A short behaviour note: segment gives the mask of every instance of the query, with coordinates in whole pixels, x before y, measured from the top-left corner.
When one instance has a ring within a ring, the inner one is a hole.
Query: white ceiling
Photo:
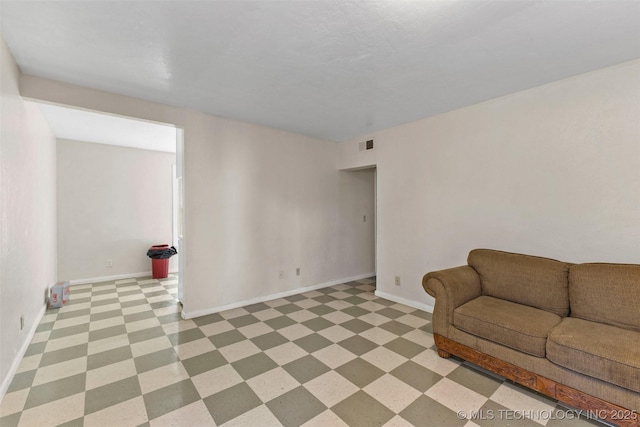
[[[22,72],[297,132],[326,139],[339,141],[575,75],[640,57],[640,1],[605,0],[533,1],[480,0],[364,1],[12,1],[1,0],[2,33]]]
[[[149,150],[169,152],[176,153],[176,127],[164,125],[94,112],[75,109],[49,104],[38,104],[54,134],[57,138],[128,147]]]

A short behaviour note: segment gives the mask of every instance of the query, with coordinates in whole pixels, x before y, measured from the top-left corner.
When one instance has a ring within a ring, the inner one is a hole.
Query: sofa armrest
[[[480,279],[476,271],[471,267],[467,265],[428,273],[423,278],[423,286],[426,292],[436,299],[433,316],[433,331],[448,338],[448,328],[453,322],[453,313],[456,308],[473,299],[481,295],[481,290]]]

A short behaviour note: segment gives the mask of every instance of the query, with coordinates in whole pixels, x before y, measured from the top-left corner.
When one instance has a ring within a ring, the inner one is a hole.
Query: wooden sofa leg
[[[442,358],[449,358],[452,356],[451,353],[448,352],[439,348],[437,350],[438,355]]]

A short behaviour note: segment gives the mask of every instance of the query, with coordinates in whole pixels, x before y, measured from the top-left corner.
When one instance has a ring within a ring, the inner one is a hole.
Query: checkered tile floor
[[[171,276],[165,280],[134,279],[72,287],[71,301],[63,308],[46,312],[0,408],[0,426],[221,426],[463,426],[488,425],[575,426],[596,424],[565,413],[556,403],[457,360],[439,358],[434,349],[430,326],[430,314],[374,296],[375,281],[370,279],[352,282],[190,320],[181,320],[176,302],[177,279]],[[481,411],[474,422],[459,418],[458,411]]]

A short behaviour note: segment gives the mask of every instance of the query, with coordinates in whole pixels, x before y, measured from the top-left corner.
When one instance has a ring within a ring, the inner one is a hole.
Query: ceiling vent
[[[359,151],[363,151],[372,150],[374,149],[374,143],[373,138],[372,140],[368,140],[364,142],[360,142],[359,145]]]

